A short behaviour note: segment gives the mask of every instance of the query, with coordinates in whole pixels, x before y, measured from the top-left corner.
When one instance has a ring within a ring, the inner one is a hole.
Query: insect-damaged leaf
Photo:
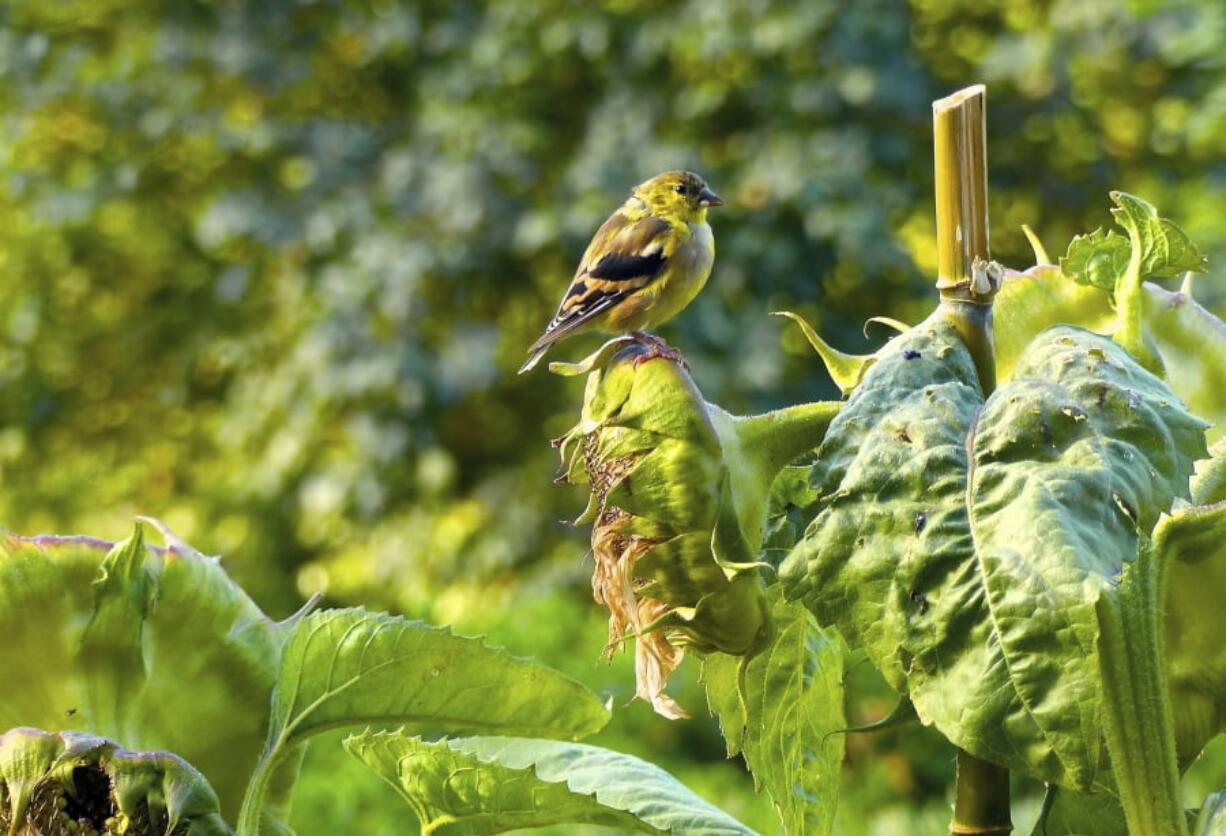
[[[823,623],[835,623],[853,645],[863,646],[896,689],[909,692],[921,718],[936,725],[952,742],[981,758],[1021,769],[1048,782],[1087,788],[1099,766],[1101,746],[1095,603],[1136,555],[1138,528],[1147,532],[1178,495],[1185,495],[1193,460],[1204,455],[1204,424],[1186,412],[1170,389],[1108,340],[1073,327],[1051,328],[1036,339],[1019,362],[1011,382],[983,401],[969,354],[939,314],[890,343],[831,427],[810,477],[820,496],[816,517],[781,569],[790,596],[802,598]]]
[[[402,794],[419,818],[423,833],[463,836],[558,824],[588,823],[655,834],[682,833],[709,836],[728,834],[753,834],[752,830],[699,797],[666,772],[635,757],[592,746],[541,740],[483,737],[428,742],[402,733],[367,733],[346,739],[344,746]]]

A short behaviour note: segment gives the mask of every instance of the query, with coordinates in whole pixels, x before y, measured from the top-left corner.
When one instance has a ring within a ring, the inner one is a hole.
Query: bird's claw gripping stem
[[[643,332],[635,332],[630,335],[637,343],[645,348],[645,352],[634,358],[635,367],[652,359],[659,357],[675,362],[688,372],[689,366],[683,355],[679,350],[672,347],[659,337]]]

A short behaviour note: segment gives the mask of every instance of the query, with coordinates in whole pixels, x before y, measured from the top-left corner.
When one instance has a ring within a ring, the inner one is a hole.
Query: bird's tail
[[[519,369],[518,374],[524,374],[532,370],[546,353],[552,343],[546,343],[546,344],[536,348],[530,355],[526,362]]]

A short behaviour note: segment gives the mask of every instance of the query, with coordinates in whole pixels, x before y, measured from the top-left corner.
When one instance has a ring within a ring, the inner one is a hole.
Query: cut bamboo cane
[[[996,381],[992,329],[992,302],[1003,275],[999,267],[990,261],[987,188],[985,90],[984,85],[974,85],[933,103],[936,218],[938,261],[938,287],[947,319],[957,328],[974,360],[984,396],[995,390]]]

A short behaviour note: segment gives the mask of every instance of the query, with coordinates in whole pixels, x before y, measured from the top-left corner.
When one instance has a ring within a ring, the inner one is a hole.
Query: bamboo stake
[[[977,260],[986,262],[990,259],[989,248],[985,136],[986,122],[984,105],[986,88],[979,83],[933,103],[935,167],[936,219],[938,251],[938,289],[952,288],[973,278],[973,265]]]
[[[992,337],[992,302],[1003,274],[999,266],[990,261],[987,189],[985,87],[981,84],[968,87],[933,103],[936,216],[938,260],[937,286],[948,319],[958,330],[970,350],[978,371],[981,388],[985,396],[995,389],[995,364]]]

